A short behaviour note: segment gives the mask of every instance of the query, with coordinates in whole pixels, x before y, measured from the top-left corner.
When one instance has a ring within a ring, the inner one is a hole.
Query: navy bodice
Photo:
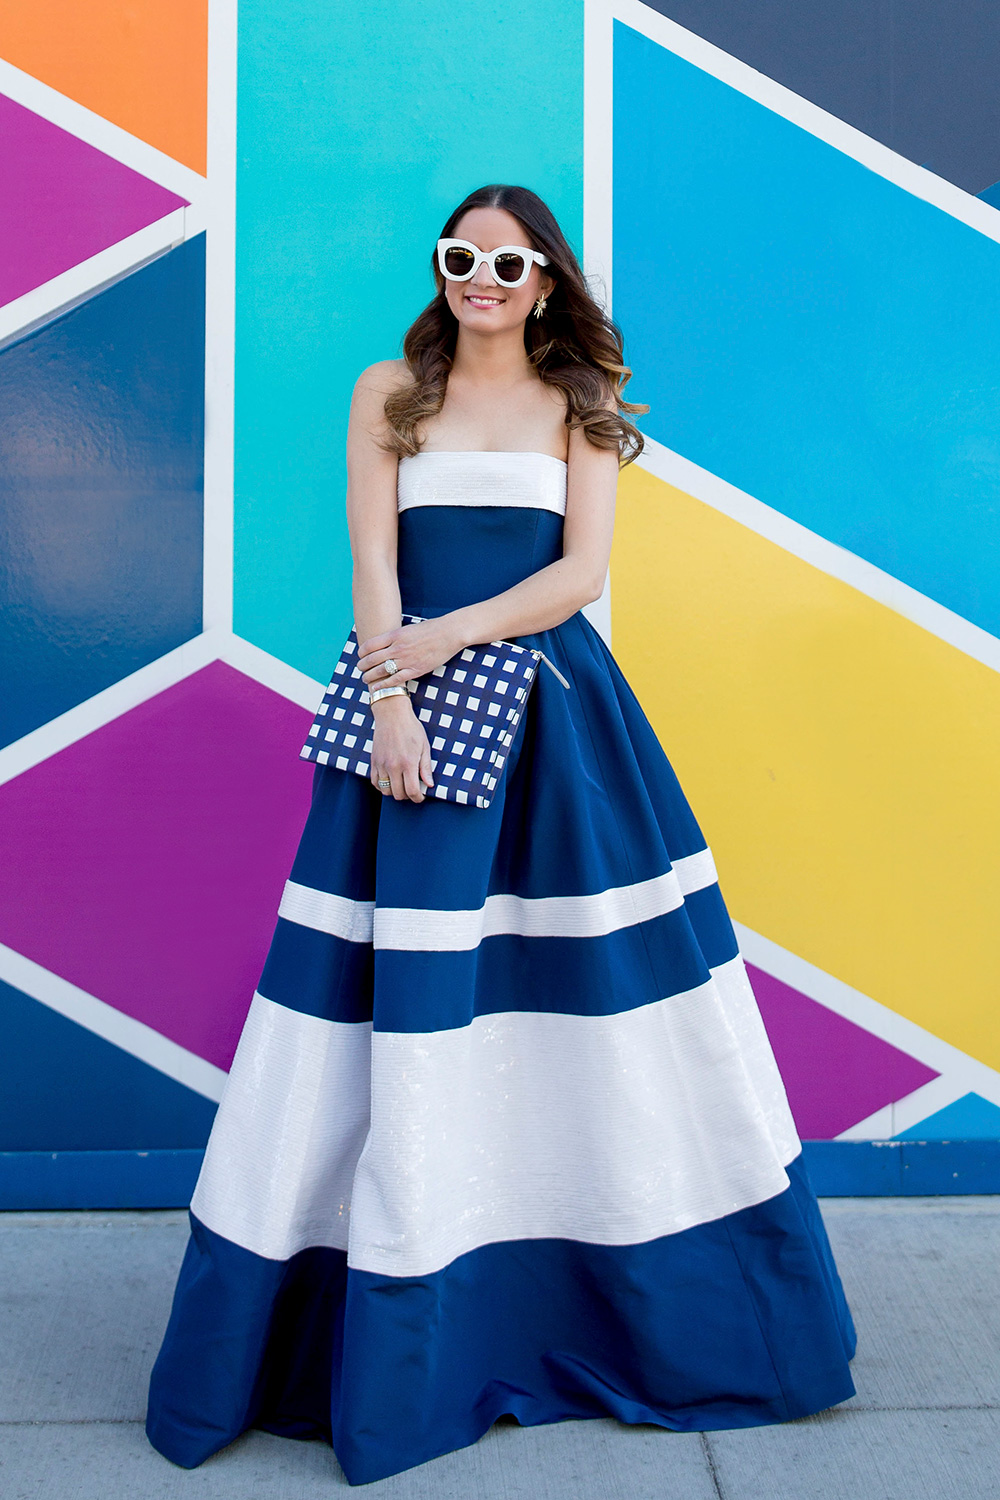
[[[430,451],[400,459],[398,471],[398,573],[403,611],[431,617],[498,594],[562,556],[567,473],[566,463],[542,452]]]

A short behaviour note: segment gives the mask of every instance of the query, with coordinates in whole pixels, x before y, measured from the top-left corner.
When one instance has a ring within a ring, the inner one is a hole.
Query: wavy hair
[[[454,237],[455,227],[467,210],[483,206],[506,210],[523,224],[530,246],[549,257],[546,272],[556,280],[542,317],[525,319],[524,338],[526,353],[543,381],[563,391],[567,401],[566,425],[583,428],[589,441],[599,448],[618,450],[621,465],[633,461],[643,450],[643,436],[622,413],[645,413],[650,407],[627,402],[621,394],[632,373],[624,363],[622,333],[590,293],[581,268],[549,208],[533,191],[519,186],[494,184],[475,189],[457,206],[441,230],[440,238]],[[442,408],[457,341],[458,322],[448,304],[435,251],[430,258],[437,294],[409,327],[403,340],[403,355],[414,382],[389,394],[384,409],[388,432],[384,446],[402,456],[418,453],[417,426]],[[610,395],[619,410],[613,413],[605,406]]]

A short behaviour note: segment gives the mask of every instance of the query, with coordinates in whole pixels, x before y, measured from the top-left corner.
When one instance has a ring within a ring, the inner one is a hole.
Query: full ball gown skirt
[[[542,648],[572,685],[541,666],[490,808],[394,801],[355,773],[317,764],[308,817],[193,1197],[189,1241],[150,1389],[147,1436],[168,1459],[192,1468],[248,1428],[331,1442],[349,1483],[372,1482],[474,1442],[504,1413],[527,1425],[603,1415],[687,1432],[785,1422],[850,1398],[855,1331],[785,1096],[704,839],[652,728],[602,638],[579,611],[558,627],[516,639]],[[399,575],[403,609],[428,617],[494,595],[560,556],[567,466],[543,453],[425,452],[399,462]]]

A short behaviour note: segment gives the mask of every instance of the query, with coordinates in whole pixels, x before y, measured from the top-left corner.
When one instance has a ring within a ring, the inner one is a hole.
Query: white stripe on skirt
[[[262,1256],[282,1260],[311,1244],[347,1249],[351,1266],[395,1276],[427,1275],[474,1248],[499,1241],[555,1237],[609,1245],[638,1243],[713,1220],[771,1197],[789,1186],[784,1168],[801,1149],[784,1090],[740,956],[715,969],[709,982],[677,996],[604,1017],[516,1011],[478,1017],[468,1026],[431,1033],[373,1033],[370,1024],[322,1021],[255,996],[211,1137],[191,1209],[212,1230]]]

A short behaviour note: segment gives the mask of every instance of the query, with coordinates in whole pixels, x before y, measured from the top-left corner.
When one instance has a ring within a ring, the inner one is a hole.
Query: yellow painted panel
[[[206,171],[207,49],[207,0],[37,0],[0,0],[0,54],[5,60],[202,174]]]
[[[672,761],[718,861],[722,888],[735,918],[995,1068],[1000,1068],[1000,999],[996,957],[1000,880],[1000,676],[902,617],[634,465],[622,472],[611,569],[613,649]]]

